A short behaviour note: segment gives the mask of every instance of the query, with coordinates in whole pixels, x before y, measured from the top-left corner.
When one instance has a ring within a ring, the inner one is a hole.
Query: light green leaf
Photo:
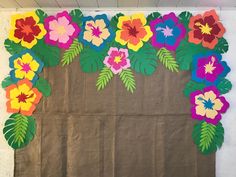
[[[128,92],[129,90],[132,94],[136,88],[136,86],[134,76],[131,69],[124,69],[126,70],[121,70],[123,71],[119,74],[120,78],[122,81]]]
[[[71,17],[72,17],[72,21],[76,23],[77,23],[77,25],[81,27],[82,26],[82,22],[83,14],[80,9],[74,9],[76,10],[72,10],[70,13]]]
[[[78,39],[75,39],[68,50],[66,50],[61,61],[62,62],[62,66],[69,65],[75,58],[75,57],[79,55],[83,49],[83,47],[82,43],[78,42]]]
[[[5,88],[15,83],[15,81],[14,83],[10,76],[7,77],[3,80],[1,84],[2,84],[2,88]]]
[[[119,17],[124,16],[124,14],[120,13],[117,14],[111,18],[110,25],[112,28],[113,26],[113,29],[117,30],[118,29],[117,26],[118,21]]]
[[[36,13],[40,20],[39,22],[42,23],[44,23],[44,19],[49,16],[43,11],[44,10],[38,9],[37,8]]]
[[[220,82],[217,86],[217,87],[221,94],[225,94],[229,92],[232,88],[232,84],[229,80],[225,79],[221,80]]]
[[[147,23],[148,25],[151,21],[161,17],[161,14],[158,12],[154,12],[150,14],[147,16]]]
[[[8,39],[6,39],[4,43],[6,50],[12,55],[20,53],[21,51],[25,49],[25,48],[20,45],[20,43],[16,43]]]
[[[191,93],[196,91],[198,90],[202,90],[205,86],[205,84],[204,83],[200,83],[190,80],[186,85],[183,91],[184,95],[187,97],[189,97]]]
[[[178,64],[170,51],[165,48],[162,48],[157,52],[157,56],[164,66],[169,70],[173,72],[176,71],[174,72],[178,72],[178,68],[179,68]]]
[[[40,77],[35,84],[35,88],[37,88],[43,95],[43,96],[47,97],[51,95],[51,87],[47,80],[43,79],[45,78]]]
[[[215,51],[222,54],[227,52],[229,48],[229,45],[226,39],[224,38],[220,38],[218,41],[218,42],[214,49]]]
[[[9,145],[14,149],[17,149],[25,147],[25,146],[31,142],[34,137],[36,131],[36,127],[35,120],[34,118],[30,116],[26,116],[19,114],[12,114],[9,119],[5,122],[5,126],[3,130],[4,135],[6,140],[7,140]]]
[[[101,71],[97,80],[96,86],[98,91],[104,89],[105,87],[113,77],[113,72],[109,69],[111,68],[105,67],[101,70]]]

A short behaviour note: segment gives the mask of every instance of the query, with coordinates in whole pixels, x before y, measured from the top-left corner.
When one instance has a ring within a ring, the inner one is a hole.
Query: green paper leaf
[[[201,121],[195,125],[193,130],[192,137],[200,152],[204,154],[208,154],[216,152],[217,148],[219,148],[221,147],[224,140],[224,130],[221,123],[219,122],[216,126],[211,124],[209,124],[203,121]]]
[[[224,38],[220,38],[218,41],[218,42],[214,49],[215,51],[222,54],[227,52],[229,48],[229,45],[226,39]]]
[[[232,84],[228,79],[224,79],[222,80],[221,80],[219,84],[218,83],[217,87],[221,94],[225,94],[229,92],[232,88]]]
[[[199,90],[203,90],[204,87],[205,89],[205,84],[203,83],[193,82],[195,81],[190,80],[186,85],[183,91],[184,95],[187,97],[189,97],[191,93],[196,91]]]
[[[82,22],[83,14],[80,9],[74,9],[76,10],[72,10],[70,13],[71,17],[72,17],[72,21],[76,23],[77,23],[77,25],[81,27],[82,26]]]
[[[75,57],[79,55],[83,49],[83,47],[82,43],[78,42],[78,39],[75,39],[68,50],[66,50],[61,61],[62,62],[62,66],[69,65],[75,58]]]
[[[51,87],[48,81],[45,79],[41,77],[40,77],[35,84],[35,88],[37,88],[43,95],[43,96],[47,97],[51,95]]]
[[[14,149],[17,149],[25,147],[25,146],[31,142],[34,137],[36,130],[36,125],[35,120],[33,117],[29,116],[24,116],[20,114],[12,114],[9,119],[5,122],[5,126],[3,130],[4,135],[6,140],[7,140],[9,145]]]
[[[205,48],[200,45],[196,45],[187,41],[187,39],[183,39],[185,40],[182,40],[179,46],[176,51],[176,61],[177,61],[179,65],[179,69],[182,70],[190,70],[192,63],[193,57],[198,54],[204,54],[208,52],[208,49]]]
[[[157,52],[157,56],[159,59],[167,69],[173,72],[176,71],[174,72],[178,72],[178,70],[179,66],[174,57],[173,57],[171,52],[165,48],[162,48]]]
[[[14,83],[10,76],[7,77],[3,80],[1,84],[3,89],[4,88],[5,88],[15,83],[15,81]]]
[[[134,76],[131,69],[124,69],[126,70],[121,70],[123,71],[119,74],[120,78],[122,81],[126,89],[132,93],[133,93],[136,88],[136,86]]]
[[[46,44],[43,39],[42,40],[38,40],[37,46],[36,44],[32,49],[33,52],[44,62],[44,66],[49,67],[57,66],[59,64],[60,60],[60,50],[59,48],[55,46],[51,46]]]
[[[6,39],[4,43],[5,49],[12,55],[20,53],[23,49],[24,50],[26,49],[19,44],[21,43],[16,43],[8,39]]]
[[[147,16],[147,24],[151,23],[149,22],[151,21],[157,19],[155,18],[160,18],[161,16],[162,15],[158,12],[154,12],[150,14]]]
[[[118,29],[117,26],[118,20],[120,16],[124,16],[124,14],[120,13],[117,14],[111,18],[110,24],[111,28],[112,26],[114,30],[115,28],[115,30]]]
[[[87,73],[91,73],[99,71],[104,67],[103,60],[104,60],[106,55],[107,55],[108,48],[103,49],[103,50],[98,52],[90,47],[86,45],[80,54],[80,66],[82,71]]]
[[[105,88],[105,87],[113,77],[114,76],[113,73],[110,68],[109,68],[105,66],[101,71],[97,80],[96,86],[98,91],[99,91]]]
[[[180,15],[179,13],[179,18],[180,22],[184,25],[187,31],[189,31],[189,26],[188,28],[190,18],[193,16],[192,13],[188,12],[189,11],[186,11],[182,12]]]
[[[49,16],[43,11],[44,10],[38,9],[36,11],[37,16],[40,18],[40,22],[39,20],[40,23],[44,23],[44,19]]]
[[[131,62],[131,68],[135,70],[138,73],[140,73],[144,75],[152,75],[155,71],[158,65],[157,60],[155,47],[154,49],[150,43],[145,43],[142,48],[140,48],[137,52],[130,50],[129,51],[129,58]]]

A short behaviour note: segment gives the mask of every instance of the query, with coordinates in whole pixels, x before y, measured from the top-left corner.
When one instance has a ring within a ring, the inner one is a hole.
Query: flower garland
[[[198,120],[193,129],[192,137],[200,152],[207,154],[215,152],[222,145],[224,138],[224,130],[220,122],[222,115],[229,108],[229,104],[223,95],[231,91],[232,83],[225,78],[230,71],[229,65],[222,59],[222,54],[228,51],[228,43],[223,37],[225,29],[214,9],[194,16],[189,12],[183,12],[178,15],[172,12],[163,16],[158,12],[154,12],[146,17],[142,14],[134,14],[129,16],[119,13],[110,19],[104,14],[93,17],[89,16],[85,17],[78,8],[70,12],[64,11],[53,16],[49,16],[39,8],[37,11],[12,16],[9,38],[5,40],[5,48],[12,55],[9,60],[11,70],[9,76],[2,81],[2,86],[6,91],[7,105],[7,111],[12,114],[5,124],[3,132],[8,143],[12,148],[17,149],[26,146],[33,138],[35,134],[35,121],[32,115],[42,96],[48,97],[51,93],[50,83],[39,75],[43,68],[57,66],[60,62],[60,49],[66,50],[61,61],[63,66],[71,63],[79,56],[81,70],[87,73],[100,72],[96,85],[98,91],[103,90],[114,76],[119,77],[127,90],[133,94],[136,88],[134,72],[144,75],[153,75],[159,63],[163,64],[169,71],[176,72],[183,70],[191,70],[192,79],[186,85],[183,92],[190,100],[192,118]]]

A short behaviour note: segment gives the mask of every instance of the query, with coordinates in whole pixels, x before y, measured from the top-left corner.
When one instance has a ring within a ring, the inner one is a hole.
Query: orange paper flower
[[[13,84],[7,87],[6,90],[6,97],[8,100],[6,104],[7,106],[7,111],[10,113],[20,113],[23,115],[28,116],[32,115],[33,111],[35,110],[36,106],[39,102],[42,96],[42,95],[38,90],[37,88],[32,88],[33,85],[32,84],[28,79],[24,79],[17,82],[17,84]]]

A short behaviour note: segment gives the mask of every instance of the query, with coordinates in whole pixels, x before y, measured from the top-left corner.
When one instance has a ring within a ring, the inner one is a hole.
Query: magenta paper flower
[[[80,29],[76,23],[72,22],[72,18],[68,13],[67,11],[62,11],[64,12],[59,13],[55,16],[50,16],[46,18],[45,19],[45,28],[47,31],[47,33],[45,37],[45,42],[51,45],[58,45],[59,48],[68,49],[72,43],[74,38],[78,38],[77,37],[80,31]]]
[[[128,58],[128,50],[123,48],[119,49],[114,47],[111,47],[108,52],[108,56],[106,57],[105,58],[103,63],[109,68],[110,68],[113,73],[116,74],[120,73],[123,69],[127,69],[131,66],[130,64],[130,60]]]
[[[229,107],[229,104],[223,96],[220,96],[220,93],[218,89],[214,86],[209,86],[211,87],[207,87],[202,91],[199,90],[192,93],[191,93],[190,97],[192,106],[191,110],[192,116],[193,119],[204,120],[209,123],[216,125],[218,124],[222,117],[221,114],[226,112]]]

